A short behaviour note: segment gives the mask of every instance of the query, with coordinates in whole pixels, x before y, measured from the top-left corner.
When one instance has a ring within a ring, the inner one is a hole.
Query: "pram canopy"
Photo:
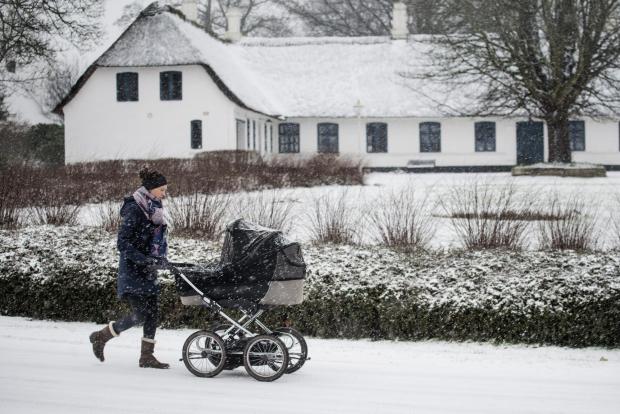
[[[198,288],[212,299],[225,302],[222,306],[233,307],[237,304],[248,302],[267,306],[272,305],[289,305],[301,303],[306,269],[300,245],[287,239],[282,232],[239,219],[227,226],[223,247],[219,261],[203,264],[175,264],[180,271]],[[184,304],[200,304],[196,291],[177,275],[176,280],[177,290]]]

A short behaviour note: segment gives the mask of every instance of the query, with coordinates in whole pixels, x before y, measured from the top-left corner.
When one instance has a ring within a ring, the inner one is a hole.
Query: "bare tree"
[[[314,1],[300,0],[272,0],[284,7],[291,14],[298,17],[305,23],[308,34],[319,36],[381,36],[390,34],[393,5],[394,0],[318,0]],[[441,0],[405,0],[409,14],[409,33],[424,33],[429,34],[444,33],[452,30],[454,18]]]
[[[135,18],[140,14],[144,7],[137,1],[133,1],[132,3],[126,4],[123,8],[122,15],[113,23],[121,28],[125,28],[130,25]]]
[[[510,0],[445,0],[444,8],[458,14],[455,30],[462,34],[441,36],[432,40],[439,44],[433,57],[435,64],[423,76],[440,81],[481,86],[475,100],[480,104],[462,113],[469,115],[488,115],[524,113],[546,121],[549,134],[549,162],[571,162],[569,119],[574,116],[601,116],[617,113],[620,108],[620,0],[523,0],[518,2]]]
[[[220,34],[227,31],[227,11],[234,6],[242,11],[241,30],[243,35],[264,36],[285,36],[291,33],[290,27],[286,23],[282,15],[284,9],[272,0],[199,0],[198,5],[198,21],[208,33]],[[114,23],[121,27],[125,27],[135,19],[143,8],[139,2],[133,2],[124,7],[122,16]],[[181,2],[177,0],[162,0],[160,4],[168,4],[174,7],[180,6]]]
[[[0,121],[6,121],[9,117],[10,114],[5,101],[6,97],[4,90],[0,87]]]
[[[292,14],[297,16],[306,24],[309,35],[320,36],[360,36],[385,35],[390,33],[390,22],[393,5],[393,0],[318,0],[314,1],[298,0],[274,0],[284,7]]]
[[[62,62],[56,62],[47,68],[45,75],[40,81],[32,83],[27,88],[32,96],[37,100],[45,112],[51,112],[57,105],[69,92],[78,79],[80,74],[80,66],[77,60]]]
[[[5,67],[9,67],[9,72],[13,71],[14,65],[27,65],[39,60],[52,60],[56,54],[63,46],[63,42],[69,42],[78,47],[87,47],[96,42],[100,34],[100,28],[98,19],[102,12],[102,2],[95,0],[0,0],[0,71],[5,72]],[[4,80],[11,78],[3,72],[0,76]]]
[[[282,16],[277,14],[278,9],[284,10],[277,3],[272,0],[202,0],[199,9],[199,17],[202,23],[208,31],[219,33],[227,31],[227,11],[234,7],[240,9],[242,13],[241,20],[241,31],[243,35],[258,36],[286,36],[291,33],[291,29],[286,23]]]

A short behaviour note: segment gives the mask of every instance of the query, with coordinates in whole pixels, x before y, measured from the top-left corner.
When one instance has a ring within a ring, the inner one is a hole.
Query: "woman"
[[[121,223],[118,234],[117,245],[120,254],[117,291],[119,298],[128,302],[132,310],[131,314],[116,322],[112,321],[104,328],[91,334],[90,338],[95,356],[103,362],[105,357],[103,353],[106,342],[133,326],[143,324],[143,337],[141,343],[140,367],[165,369],[169,368],[169,364],[159,362],[153,355],[155,342],[154,338],[158,322],[158,301],[160,289],[157,277],[157,269],[166,262],[167,245],[166,238],[166,227],[162,199],[166,197],[167,185],[166,178],[159,172],[144,167],[139,174],[143,185],[131,196],[125,198],[121,211]]]

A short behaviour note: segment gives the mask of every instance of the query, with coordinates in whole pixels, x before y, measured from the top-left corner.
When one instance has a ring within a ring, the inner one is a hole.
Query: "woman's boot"
[[[105,327],[99,331],[92,332],[89,338],[92,345],[94,354],[96,358],[103,362],[104,360],[104,348],[107,341],[114,337],[118,336],[118,333],[115,332],[113,328],[113,320]]]
[[[169,364],[160,362],[155,358],[153,354],[154,350],[155,340],[148,338],[142,338],[141,347],[141,354],[139,362],[139,367],[150,368],[165,369],[169,368]]]

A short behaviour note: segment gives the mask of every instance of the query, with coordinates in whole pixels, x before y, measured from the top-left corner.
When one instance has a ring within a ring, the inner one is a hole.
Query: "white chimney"
[[[194,22],[198,22],[198,9],[197,0],[183,0],[180,9],[187,19]]]
[[[392,39],[407,39],[409,34],[408,29],[408,22],[407,7],[405,3],[399,1],[399,2],[394,3],[393,10],[392,23],[392,34],[391,32]]]
[[[229,40],[233,42],[237,42],[242,38],[241,29],[241,23],[242,11],[238,8],[232,7],[228,9],[226,14],[227,22],[227,31],[222,38]]]

